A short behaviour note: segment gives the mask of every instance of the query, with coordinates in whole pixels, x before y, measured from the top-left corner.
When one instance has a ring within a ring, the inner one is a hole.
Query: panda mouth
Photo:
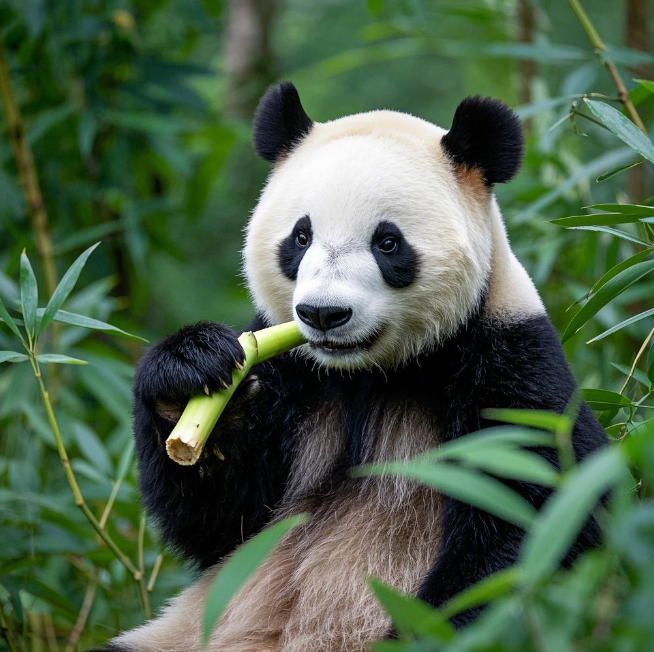
[[[369,350],[379,338],[382,332],[381,328],[376,331],[364,339],[352,342],[342,342],[330,340],[313,341],[309,343],[311,348],[321,351],[323,353],[333,356],[345,355],[358,352]]]

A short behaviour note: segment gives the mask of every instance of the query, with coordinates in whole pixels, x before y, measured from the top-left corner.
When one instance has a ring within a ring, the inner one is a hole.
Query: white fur
[[[496,204],[483,184],[462,180],[439,145],[445,131],[416,117],[386,111],[378,111],[315,125],[310,135],[273,170],[248,227],[244,257],[246,278],[257,308],[275,324],[294,319],[309,341],[324,339],[322,335],[296,318],[295,307],[300,303],[349,307],[354,311],[350,322],[329,332],[329,339],[341,343],[359,342],[381,327],[384,333],[370,350],[335,357],[311,348],[307,352],[326,366],[393,366],[451,336],[477,305],[484,286],[492,279],[490,305],[496,303],[504,317],[514,319],[541,310],[538,296],[526,273],[511,252]],[[384,281],[370,249],[372,234],[380,221],[394,221],[420,256],[420,271],[416,280],[406,288],[391,288]],[[297,220],[307,214],[311,220],[314,239],[300,265],[296,282],[283,276],[276,256],[279,243],[290,234]],[[491,268],[498,269],[491,279]]]

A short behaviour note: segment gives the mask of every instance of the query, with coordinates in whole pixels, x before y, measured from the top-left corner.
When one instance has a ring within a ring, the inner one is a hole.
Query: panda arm
[[[239,388],[208,441],[200,460],[194,466],[180,466],[167,457],[164,443],[175,423],[175,407],[178,414],[190,395],[197,394],[206,384],[211,390],[218,389],[227,372],[231,379],[237,333],[218,324],[203,323],[188,327],[149,350],[137,368],[134,391],[134,432],[139,468],[140,487],[147,510],[156,518],[164,540],[203,568],[213,564],[265,525],[281,495],[288,467],[283,445],[293,428],[294,408],[288,403],[289,385],[285,379],[294,377],[295,357],[287,355],[258,366],[253,376],[257,377]],[[259,321],[253,327],[262,327]]]
[[[475,361],[461,378],[468,386],[466,393],[460,385],[456,390],[459,396],[471,396],[469,387],[478,382],[474,402],[459,403],[459,408],[475,416],[472,420],[468,416],[464,432],[450,432],[450,438],[495,425],[479,417],[481,409],[489,407],[551,410],[562,414],[573,394],[576,385],[553,327],[546,315],[542,315],[518,324],[485,330],[469,350],[474,351]],[[516,562],[524,535],[522,529],[487,512],[451,499],[447,499],[442,522],[443,538],[439,555],[419,590],[419,597],[436,606],[440,606],[455,595],[490,575],[507,568]],[[605,444],[607,437],[586,403],[582,403],[572,436],[573,447],[578,460]],[[568,565],[581,552],[600,543],[600,530],[595,520],[590,517],[563,563]],[[540,508],[551,492],[545,487],[523,482],[506,482],[536,508]],[[455,626],[463,626],[481,610],[476,608],[458,615],[452,619]],[[552,448],[543,448],[538,452],[557,466],[557,456]],[[459,415],[452,422],[463,423],[464,418]]]

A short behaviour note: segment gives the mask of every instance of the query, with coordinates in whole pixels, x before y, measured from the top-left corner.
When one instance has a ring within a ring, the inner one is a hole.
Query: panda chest
[[[367,650],[370,642],[384,637],[389,630],[390,622],[368,586],[366,577],[375,577],[403,592],[415,594],[438,554],[441,502],[438,493],[414,482],[395,477],[350,478],[338,471],[348,453],[347,431],[338,410],[331,409],[305,424],[298,446],[293,470],[284,501],[275,514],[276,519],[302,512],[311,514],[310,522],[291,531],[276,548],[234,602],[218,637],[222,645],[233,636],[255,637],[262,645],[254,648],[288,652],[312,650],[319,652]],[[426,422],[414,413],[396,412],[392,414],[372,414],[369,418],[370,432],[377,433],[374,439],[363,438],[361,449],[364,461],[382,461],[411,457],[435,445],[435,433],[427,428]],[[265,633],[261,631],[261,623],[266,623]]]

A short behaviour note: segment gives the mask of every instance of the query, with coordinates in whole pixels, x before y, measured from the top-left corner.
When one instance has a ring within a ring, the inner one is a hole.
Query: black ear
[[[255,151],[265,160],[274,162],[287,153],[305,136],[312,130],[313,122],[303,109],[298,93],[294,85],[286,80],[276,85],[270,86],[260,101],[255,114],[253,126],[253,143]]]
[[[442,138],[441,145],[456,165],[480,170],[487,186],[507,182],[517,173],[522,160],[524,139],[518,116],[507,106],[498,100],[476,96],[464,99],[457,108],[453,120],[451,130]]]

